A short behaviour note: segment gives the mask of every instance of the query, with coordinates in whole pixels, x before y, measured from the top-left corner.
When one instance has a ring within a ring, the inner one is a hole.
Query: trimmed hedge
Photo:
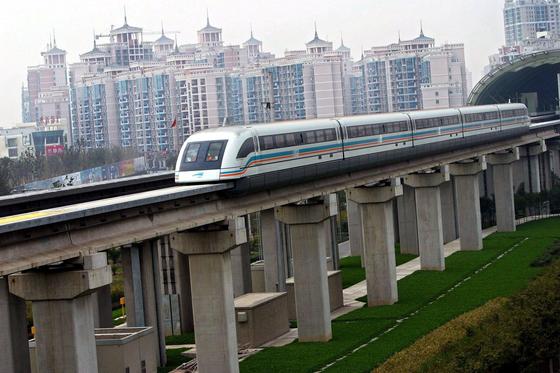
[[[526,372],[537,371],[552,358],[557,358],[560,351],[560,262],[556,261],[545,273],[530,283],[526,289],[517,295],[513,296],[509,302],[491,317],[485,320],[463,339],[447,347],[437,356],[427,363],[423,365],[420,371],[431,372],[435,371],[472,372]]]

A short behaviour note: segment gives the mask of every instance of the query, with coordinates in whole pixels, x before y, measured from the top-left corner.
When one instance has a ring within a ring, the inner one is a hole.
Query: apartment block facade
[[[262,42],[255,37],[252,30],[249,39],[240,45],[224,45],[221,28],[212,26],[208,17],[204,27],[197,32],[198,44],[181,45],[165,35],[163,26],[159,38],[152,42],[145,41],[142,28],[130,26],[125,16],[124,26],[111,29],[108,34],[95,34],[92,49],[80,55],[80,62],[67,65],[63,68],[67,94],[70,143],[88,148],[101,148],[115,146],[134,149],[141,154],[165,154],[176,152],[191,134],[212,127],[334,117],[359,114],[462,106],[466,100],[466,73],[463,46],[459,44],[439,46],[422,32],[418,38],[368,50],[357,63],[352,60],[351,51],[343,42],[334,50],[332,42],[321,39],[316,29],[313,37],[302,50],[288,51],[280,59],[263,50]],[[29,83],[29,99],[33,90]]]

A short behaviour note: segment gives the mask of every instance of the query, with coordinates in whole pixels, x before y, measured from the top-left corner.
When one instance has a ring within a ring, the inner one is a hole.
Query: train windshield
[[[184,154],[180,169],[182,171],[220,169],[227,142],[228,141],[225,140],[221,141],[196,142],[188,144]]]

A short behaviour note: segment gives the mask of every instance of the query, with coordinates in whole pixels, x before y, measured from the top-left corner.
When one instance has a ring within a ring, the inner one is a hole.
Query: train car
[[[521,104],[506,104],[452,109],[369,115],[343,118],[285,122],[247,126],[221,127],[192,134],[183,145],[178,157],[175,178],[177,183],[202,183],[228,181],[235,181],[237,189],[241,190],[269,188],[312,180],[330,175],[345,173],[449,150],[466,147],[514,136],[529,129],[530,120],[525,106]]]

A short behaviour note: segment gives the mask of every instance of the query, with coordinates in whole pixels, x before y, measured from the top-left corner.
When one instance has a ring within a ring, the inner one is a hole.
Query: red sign
[[[46,148],[46,156],[50,156],[61,155],[64,153],[64,146],[62,145],[47,145]]]

